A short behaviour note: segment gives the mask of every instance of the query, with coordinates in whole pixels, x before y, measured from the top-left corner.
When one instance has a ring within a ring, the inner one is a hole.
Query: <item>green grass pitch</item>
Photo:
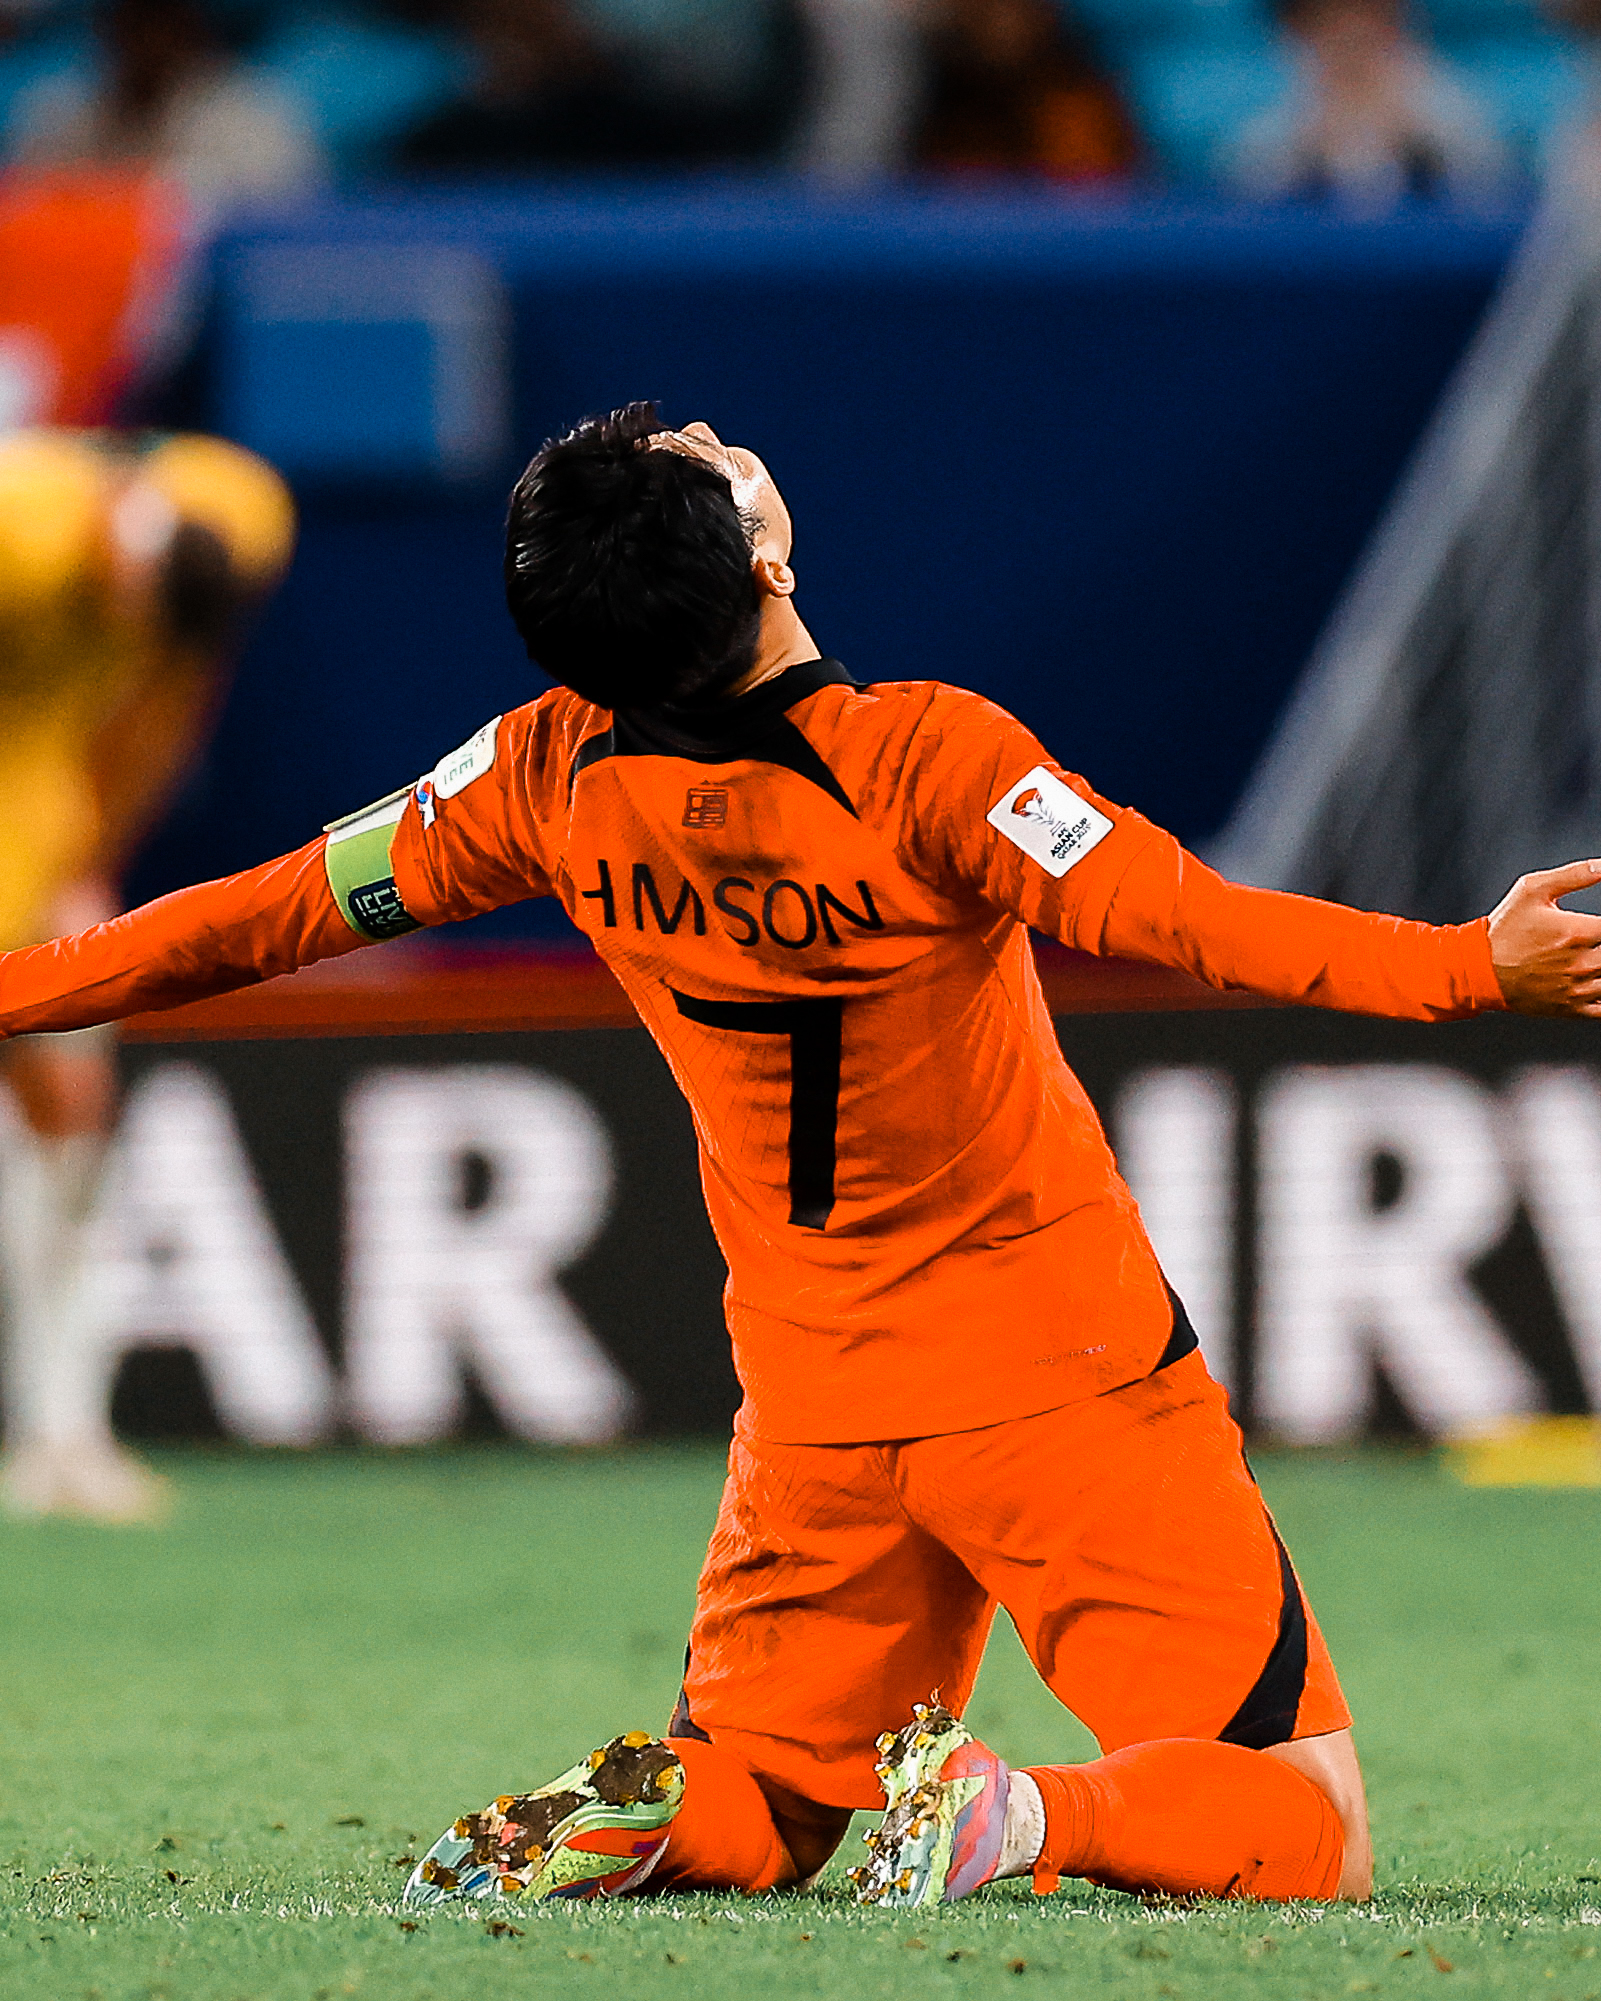
[[[1601,1984],[1601,1494],[1463,1491],[1420,1456],[1268,1459],[1259,1470],[1323,1617],[1356,1709],[1373,1798],[1382,1889],[1371,1908],[1334,1912],[1242,1906],[1164,1908],[1075,1885],[1044,1901],[1011,1884],[958,1907],[907,1916],[856,1912],[833,1881],[812,1896],[713,1897],[537,1910],[453,1910],[414,1922],[397,1903],[402,1866],[450,1817],[501,1790],[540,1781],[617,1729],[660,1726],[673,1697],[695,1570],[716,1501],[721,1467],[712,1449],[647,1449],[573,1458],[491,1450],[402,1459],[169,1457],[176,1513],[162,1531],[110,1531],[56,1524],[0,1527],[3,1916],[0,1920],[0,1996],[42,2001],[460,2000],[471,1995],[758,1997],[979,1994],[1304,2000],[1357,1994],[1585,2001]],[[1016,1759],[1081,1756],[1084,1737],[1038,1686],[1008,1633],[994,1644],[971,1714],[985,1737]]]

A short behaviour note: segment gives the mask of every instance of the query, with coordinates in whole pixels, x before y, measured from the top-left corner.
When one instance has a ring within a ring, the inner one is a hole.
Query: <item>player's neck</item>
[[[764,602],[761,628],[755,661],[749,672],[727,690],[729,696],[741,695],[774,678],[792,666],[821,657],[820,650],[788,598],[769,598]]]

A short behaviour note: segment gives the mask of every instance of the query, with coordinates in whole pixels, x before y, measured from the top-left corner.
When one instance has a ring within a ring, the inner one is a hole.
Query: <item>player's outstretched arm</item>
[[[1559,899],[1601,883],[1601,860],[1587,860],[1522,876],[1488,919],[1491,959],[1508,1009],[1527,1014],[1601,1016],[1601,918],[1564,910]]]
[[[418,782],[338,821],[305,847],[253,870],[181,891],[77,935],[0,956],[0,1037],[90,1026],[235,990],[415,929],[480,914],[552,890],[539,815],[528,795],[530,775],[559,794],[567,761],[552,754],[548,740],[555,703],[549,696],[486,725]]]
[[[81,933],[0,955],[0,1037],[90,1026],[248,986],[370,942],[346,922],[329,884],[321,838],[302,849],[244,873],[180,891]]]
[[[1270,999],[1401,1018],[1448,1019],[1486,1010],[1601,1016],[1601,920],[1562,909],[1559,898],[1601,884],[1601,863],[1582,862],[1524,877],[1490,917],[1459,925],[1432,925],[1226,881],[1154,829],[1113,890],[1098,944],[1103,953],[1175,964],[1217,987],[1252,992]]]
[[[1222,991],[1246,992],[1277,1002],[1405,1019],[1446,1020],[1491,1010],[1601,1017],[1601,920],[1562,909],[1559,898],[1601,884],[1601,860],[1524,876],[1493,914],[1467,923],[1436,925],[1228,881],[1139,814],[1100,797],[1083,779],[1061,767],[1017,720],[974,695],[943,689],[918,715],[919,731],[897,770],[903,798],[900,851],[941,887],[956,885],[1067,945],[1105,957],[1173,966]]]

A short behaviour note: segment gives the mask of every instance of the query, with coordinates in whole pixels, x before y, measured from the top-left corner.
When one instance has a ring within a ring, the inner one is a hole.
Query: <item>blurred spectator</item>
[[[0,442],[0,761],[11,811],[0,830],[0,947],[45,940],[115,914],[120,871],[204,740],[243,621],[283,575],[294,541],[294,510],[282,481],[258,458],[226,442],[205,437],[139,438],[58,430],[16,433]],[[110,1364],[97,1314],[88,1226],[116,1115],[115,1037],[93,1030],[71,1035],[14,1038],[0,1052],[0,1273],[5,1299],[5,1448],[0,1499],[10,1510],[136,1520],[161,1511],[160,1485],[119,1447],[108,1426]]]
[[[50,75],[22,93],[13,112],[10,131],[10,163],[35,168],[72,166],[135,167],[173,176],[203,205],[280,192],[315,181],[323,171],[319,147],[289,98],[231,58],[213,20],[199,0],[102,0],[93,21],[101,58],[98,70]]]
[[[795,150],[796,165],[823,178],[841,182],[868,180],[905,167],[924,91],[924,49],[918,29],[918,0],[803,0],[803,10],[811,42],[810,100]]]
[[[185,205],[168,183],[118,173],[80,172],[55,176],[8,176],[0,185],[0,431],[38,423],[93,425],[109,422],[123,397],[159,360],[168,325],[159,307],[179,283],[186,232]]]
[[[927,32],[929,72],[924,112],[914,150],[920,164],[951,170],[1027,171],[1072,181],[1097,181],[1128,175],[1138,165],[1139,145],[1133,122],[1114,83],[1095,60],[1083,35],[1068,23],[1052,0],[937,0]]]
[[[1469,198],[1485,196],[1509,181],[1513,164],[1485,109],[1408,28],[1401,0],[1279,0],[1279,18],[1289,41],[1296,76],[1284,99],[1247,125],[1232,150],[1231,177],[1243,191],[1268,196],[1327,196],[1355,208],[1380,211],[1409,195],[1446,193]]]
[[[415,127],[399,148],[406,165],[465,172],[514,170],[534,164],[609,158],[637,137],[635,112],[617,63],[562,0],[464,0],[457,18],[475,57],[475,75],[466,92]]]
[[[454,172],[505,172],[544,167],[660,166],[759,158],[776,154],[794,121],[801,97],[801,42],[794,8],[781,0],[764,9],[768,33],[757,38],[758,62],[734,90],[698,92],[662,75],[663,64],[641,60],[620,41],[607,40],[565,0],[462,0],[456,19],[476,58],[476,77],[465,94],[415,127],[398,150],[402,165]]]

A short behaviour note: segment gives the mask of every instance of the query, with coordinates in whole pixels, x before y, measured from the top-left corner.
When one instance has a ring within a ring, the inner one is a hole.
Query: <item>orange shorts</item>
[[[704,1735],[730,1751],[771,1787],[829,1808],[877,1807],[873,1741],[936,1692],[958,1713],[968,1700],[997,1605],[1006,1608],[1043,1680],[1108,1751],[1164,1736],[1219,1739],[1256,1747],[1345,1728],[1351,1720],[1323,1642],[1242,1453],[1240,1434],[1197,1352],[1103,1397],[969,1432],[870,1445],[782,1444],[736,1435],[722,1505],[703,1571],[676,1734]]]

